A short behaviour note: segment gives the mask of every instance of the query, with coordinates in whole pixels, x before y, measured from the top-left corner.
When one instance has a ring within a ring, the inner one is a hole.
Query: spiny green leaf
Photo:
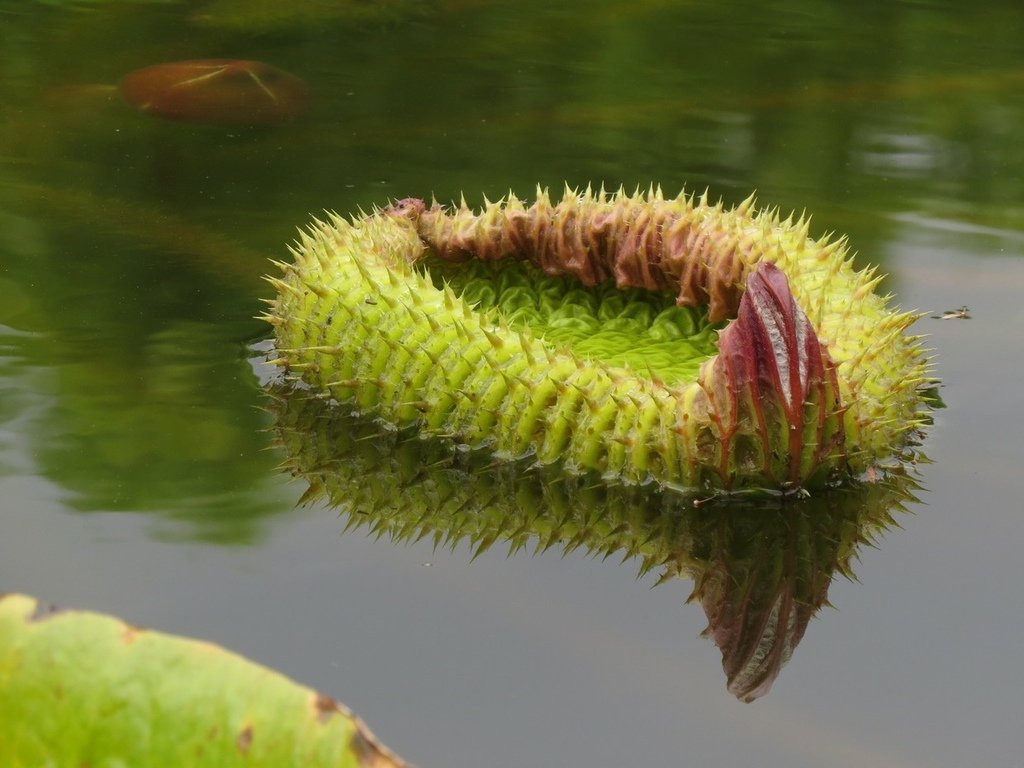
[[[479,213],[406,199],[353,221],[313,227],[296,254],[295,270],[273,283],[279,290],[268,316],[275,327],[280,365],[306,386],[392,424],[474,448],[487,447],[499,461],[531,456],[537,463],[632,484],[708,490],[820,488],[860,474],[894,454],[919,430],[927,406],[919,390],[932,383],[920,346],[904,332],[915,316],[893,312],[873,290],[875,275],[853,270],[844,241],[812,240],[805,220],[781,219],[772,211],[755,212],[752,199],[730,210],[684,194],[669,200],[653,189],[646,195],[568,194],[554,207],[543,191],[528,209],[516,198],[489,204]],[[715,323],[736,317],[720,334]]]

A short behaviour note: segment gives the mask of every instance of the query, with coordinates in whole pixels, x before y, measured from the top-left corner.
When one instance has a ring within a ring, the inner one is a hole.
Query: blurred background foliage
[[[288,508],[268,479],[274,463],[245,347],[266,331],[253,317],[270,289],[258,279],[310,215],[325,208],[346,212],[414,194],[449,201],[464,190],[471,201],[568,183],[704,189],[735,203],[756,188],[763,203],[811,211],[816,229],[845,231],[866,260],[885,263],[884,245],[902,216],[935,217],[962,227],[1024,227],[1023,8],[1008,0],[968,8],[955,3],[803,2],[732,3],[599,0],[583,5],[478,0],[294,2],[70,0],[0,0],[0,421],[23,439],[39,471],[68,492],[70,509],[148,511],[187,521],[182,535],[243,542],[258,534],[261,517]],[[215,57],[263,60],[305,79],[315,95],[312,111],[289,124],[256,130],[163,122],[132,111],[116,93],[120,76],[156,62]]]

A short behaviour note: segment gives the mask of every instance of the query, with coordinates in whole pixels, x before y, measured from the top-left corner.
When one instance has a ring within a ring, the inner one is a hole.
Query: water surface
[[[422,766],[520,765],[1011,766],[1020,762],[1024,672],[1019,653],[1024,617],[1015,564],[1024,535],[1018,478],[1023,452],[1018,393],[1024,345],[1024,185],[1023,10],[1007,1],[969,10],[943,3],[739,3],[596,2],[568,10],[537,2],[382,3],[380,12],[307,16],[300,2],[286,19],[254,3],[244,15],[228,0],[158,3],[0,3],[0,591],[24,591],[59,604],[113,612],[132,622],[224,643],[348,703],[395,751]],[[271,289],[259,279],[309,216],[328,208],[347,213],[405,196],[481,199],[564,184],[709,189],[734,204],[756,189],[764,204],[812,212],[814,233],[846,232],[863,263],[881,263],[899,305],[923,309],[948,409],[937,412],[918,477],[920,499],[851,564],[858,581],[835,576],[827,600],[768,695],[745,705],[727,691],[719,650],[700,634],[708,622],[687,578],[636,577],[639,562],[527,548],[508,557],[501,543],[474,557],[474,544],[397,543],[354,529],[322,502],[295,508],[306,487],[275,468],[281,461],[249,347],[267,332],[254,318]],[[126,72],[161,61],[217,57],[263,60],[302,77],[315,93],[312,109],[293,123],[257,130],[162,122],[131,110],[111,87]],[[965,305],[970,320],[932,318]]]

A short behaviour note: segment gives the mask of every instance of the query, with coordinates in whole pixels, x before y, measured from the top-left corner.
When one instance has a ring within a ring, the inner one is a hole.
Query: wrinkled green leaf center
[[[627,366],[638,371],[649,371],[666,383],[695,378],[702,362],[717,353],[718,332],[725,323],[709,324],[706,307],[677,307],[673,292],[656,292],[636,288],[618,289],[612,280],[589,288],[570,276],[547,276],[529,263],[511,260],[487,261],[474,260],[457,264],[429,258],[425,265],[436,287],[446,285],[481,312],[493,311],[513,329],[527,330],[556,348],[570,350],[573,354],[613,366]]]

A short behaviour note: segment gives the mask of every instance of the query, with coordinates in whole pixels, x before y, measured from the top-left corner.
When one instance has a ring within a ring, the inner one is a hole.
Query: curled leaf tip
[[[762,262],[749,275],[735,321],[720,334],[719,354],[712,367],[716,375],[709,377],[707,390],[720,427],[722,470],[726,470],[735,436],[745,424],[752,428],[763,446],[786,446],[787,454],[781,468],[775,467],[772,452],[762,450],[763,473],[781,482],[797,484],[808,475],[805,464],[809,455],[813,465],[822,463],[833,445],[842,445],[842,420],[835,417],[841,412],[836,367],[808,319],[791,292],[786,274],[771,262]],[[781,429],[780,440],[768,439]],[[805,448],[814,445],[818,448],[805,453]]]

